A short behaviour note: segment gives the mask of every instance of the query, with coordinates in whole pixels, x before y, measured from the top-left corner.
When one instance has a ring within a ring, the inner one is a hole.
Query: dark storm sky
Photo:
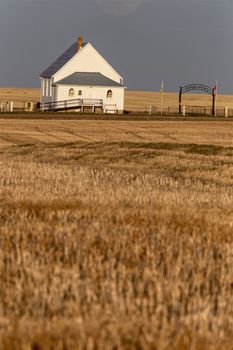
[[[96,48],[113,66],[125,79],[128,89],[159,90],[162,78],[165,80],[165,90],[170,91],[176,91],[180,85],[192,82],[201,82],[214,85],[215,80],[219,81],[220,92],[233,94],[233,0],[227,0],[0,0],[0,86],[23,86],[34,87],[39,86],[38,75],[59,55],[76,40],[77,34],[82,34],[85,40],[91,42]]]

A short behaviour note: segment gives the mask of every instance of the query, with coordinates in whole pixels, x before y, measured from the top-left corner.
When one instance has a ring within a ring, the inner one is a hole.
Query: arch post
[[[179,115],[181,115],[182,111],[182,87],[180,87],[179,100]]]
[[[212,116],[215,116],[216,114],[216,109],[215,111],[216,103],[216,97],[215,88],[213,88],[213,96],[212,111]]]

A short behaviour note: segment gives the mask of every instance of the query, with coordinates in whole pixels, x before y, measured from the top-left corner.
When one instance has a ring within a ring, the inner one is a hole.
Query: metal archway
[[[182,110],[182,95],[186,93],[188,93],[192,91],[201,91],[212,96],[212,113],[213,117],[215,114],[215,110],[216,94],[216,89],[203,84],[195,83],[196,84],[191,84],[181,87],[180,86],[179,101],[179,113],[181,116]]]

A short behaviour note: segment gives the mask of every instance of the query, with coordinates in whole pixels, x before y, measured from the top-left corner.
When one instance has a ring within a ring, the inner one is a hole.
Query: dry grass
[[[124,122],[58,121],[0,121],[1,138],[0,179],[1,188],[0,207],[0,349],[7,350],[77,350],[161,350],[233,350],[233,262],[232,211],[233,129],[231,123]]]
[[[125,109],[131,111],[138,112],[147,110],[148,106],[152,105],[155,106],[160,107],[160,92],[130,91],[126,90],[125,97]],[[0,90],[0,101],[6,101],[11,100],[15,101],[15,106],[19,108],[23,107],[22,101],[28,102],[32,102],[37,103],[40,99],[40,94],[39,89],[21,88],[6,88],[2,87]],[[188,94],[183,96],[183,101],[184,105],[197,106],[212,106],[212,101],[211,96],[203,94]],[[164,107],[178,107],[178,93],[164,93]],[[233,108],[233,96],[223,95],[218,95],[218,107],[226,107]]]

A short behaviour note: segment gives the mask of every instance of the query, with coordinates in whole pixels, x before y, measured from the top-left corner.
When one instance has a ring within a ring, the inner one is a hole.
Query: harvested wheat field
[[[0,87],[0,102],[13,101],[16,108],[23,108],[25,102],[31,102],[36,103],[41,100],[40,99],[40,90],[37,88],[20,88],[4,87]]]
[[[0,175],[1,191],[0,214],[0,349],[7,350],[199,350],[233,350],[233,178],[233,124],[229,122],[157,122],[78,121],[0,120]]]

